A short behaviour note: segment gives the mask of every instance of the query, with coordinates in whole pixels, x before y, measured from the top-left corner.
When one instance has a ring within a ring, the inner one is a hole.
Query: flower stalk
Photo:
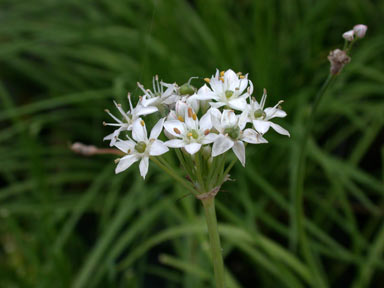
[[[207,224],[208,231],[210,244],[210,248],[213,265],[216,285],[217,288],[225,288],[225,280],[224,265],[220,240],[218,229],[215,207],[214,197],[209,197],[207,198],[201,199],[204,208],[205,216]]]

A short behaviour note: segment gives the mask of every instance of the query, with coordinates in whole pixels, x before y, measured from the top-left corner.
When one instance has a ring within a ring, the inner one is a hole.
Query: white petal
[[[148,171],[149,162],[149,158],[147,157],[143,157],[141,160],[139,166],[140,174],[145,180],[145,177]]]
[[[150,139],[157,139],[161,132],[162,131],[165,118],[161,118],[155,125],[152,129],[150,135]]]
[[[240,79],[240,83],[238,93],[241,94],[242,94],[247,87],[248,86],[248,82],[251,82],[246,78],[242,78],[244,79]]]
[[[211,117],[210,113],[205,113],[201,118],[199,124],[200,130],[204,131],[212,128],[212,124]]]
[[[229,85],[228,89],[229,88],[230,90],[234,90],[234,88],[238,87],[238,84],[239,80],[238,76],[233,70],[229,69],[224,73],[224,82],[227,82]]]
[[[140,118],[133,123],[132,134],[132,138],[138,142],[146,142],[147,140],[147,132],[146,128],[145,123],[142,126],[143,120]]]
[[[169,120],[164,123],[164,128],[165,128],[167,132],[176,137],[180,137],[181,135],[185,134],[185,124],[182,122],[178,120]],[[180,134],[176,132],[176,131],[180,132]]]
[[[245,167],[245,147],[243,142],[241,141],[236,141],[233,146],[232,149],[235,154],[240,161],[243,166]]]
[[[115,172],[116,174],[121,172],[127,169],[134,163],[139,160],[139,157],[136,155],[129,155],[122,157],[119,161],[117,167],[115,168]]]
[[[187,152],[192,155],[199,151],[202,145],[199,143],[192,143],[188,144],[184,147]]]
[[[242,130],[245,128],[245,127],[247,123],[248,121],[249,123],[248,112],[246,109],[238,118],[238,125],[241,131]]]
[[[268,119],[268,120],[276,117],[283,118],[287,116],[287,113],[284,111],[280,109],[272,107],[267,107],[269,108],[264,109],[264,111],[266,114],[266,119]]]
[[[209,133],[208,135],[204,136],[204,138],[199,142],[202,144],[209,144],[215,141],[219,135],[214,133]]]
[[[221,119],[221,124],[225,127],[231,127],[237,125],[237,119],[236,114],[232,111],[234,110],[224,110]]]
[[[245,98],[236,98],[229,101],[229,106],[234,109],[237,110],[243,111],[246,107],[247,103]]]
[[[290,133],[285,129],[279,125],[274,123],[270,122],[270,126],[278,133],[282,135],[285,135],[290,137]]]
[[[213,125],[213,127],[220,131],[221,127],[221,113],[218,109],[214,108],[212,108],[207,111],[207,115],[209,113],[211,116],[211,121]]]
[[[234,142],[228,137],[223,136],[225,135],[219,135],[215,141],[212,148],[212,157],[214,157],[224,153],[234,146]]]
[[[172,148],[180,148],[185,146],[185,142],[183,140],[179,139],[171,139],[173,140],[166,141],[164,144],[169,147]]]
[[[225,102],[209,102],[209,105],[213,108],[219,108],[224,106],[227,105]]]
[[[145,107],[141,105],[140,106],[138,109],[138,105],[135,109],[135,110],[137,109],[136,115],[138,116],[147,115],[154,113],[158,111],[158,108],[153,106]]]
[[[125,141],[117,141],[114,146],[125,153],[129,152],[127,151],[129,150],[133,151],[135,145],[136,145],[133,141],[127,140]]]
[[[271,121],[257,120],[252,120],[254,127],[259,133],[264,134],[269,130]]]
[[[166,146],[164,142],[159,140],[155,140],[151,145],[150,147],[149,154],[152,156],[156,156],[161,155],[169,151],[168,147]]]
[[[256,144],[263,143],[267,143],[267,141],[259,134],[254,130],[249,128],[244,130],[242,136],[241,140],[246,142],[249,143]]]

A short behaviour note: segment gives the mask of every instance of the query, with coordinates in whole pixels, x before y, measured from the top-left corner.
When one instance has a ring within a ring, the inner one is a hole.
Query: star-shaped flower
[[[158,156],[163,154],[169,151],[168,147],[164,145],[163,141],[157,139],[161,132],[163,127],[164,118],[160,119],[156,124],[151,131],[149,139],[147,136],[146,126],[143,120],[140,118],[133,123],[132,134],[132,139],[124,140],[120,140],[115,143],[115,146],[127,155],[118,160],[118,164],[115,170],[116,173],[119,173],[127,169],[134,163],[140,160],[139,169],[141,175],[144,179],[148,171],[149,163],[149,156]]]

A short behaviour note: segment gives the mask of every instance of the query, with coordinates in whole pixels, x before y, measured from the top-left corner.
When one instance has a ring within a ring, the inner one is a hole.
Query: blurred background
[[[288,117],[278,122],[291,132],[291,139],[271,132],[266,136],[271,144],[248,147],[246,168],[236,165],[230,175],[237,181],[226,183],[216,202],[230,287],[316,287],[315,278],[320,278],[325,287],[381,287],[384,280],[384,167],[384,56],[384,1],[352,0],[347,1],[321,0],[252,1],[120,0],[0,0],[0,287],[213,287],[207,237],[200,204],[152,164],[145,182],[141,179],[135,166],[120,175],[114,175],[114,155],[86,157],[72,153],[68,147],[74,140],[107,148],[101,139],[112,131],[101,124],[109,118],[104,109],[113,109],[113,98],[126,105],[126,94],[130,90],[135,98],[140,96],[136,81],[150,87],[153,75],[158,74],[166,82],[185,83],[190,76],[209,77],[218,69],[231,69],[248,73],[255,86],[255,97],[260,98],[264,87],[268,89],[267,107],[283,98]],[[367,36],[355,45],[351,54],[352,59],[325,95],[317,112],[308,147],[304,194],[305,219],[301,219],[307,235],[307,247],[313,257],[306,257],[298,245],[297,230],[294,223],[299,142],[314,97],[329,73],[328,53],[332,49],[343,47],[342,33],[360,23],[369,25]]]

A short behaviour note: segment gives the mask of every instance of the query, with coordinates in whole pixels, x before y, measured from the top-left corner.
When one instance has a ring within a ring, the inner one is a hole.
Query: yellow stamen
[[[224,78],[222,77],[218,78],[224,83]]]
[[[175,128],[173,129],[176,134],[181,134],[180,130],[177,128]]]
[[[190,132],[186,135],[189,137],[192,137],[193,134]]]
[[[244,75],[240,75],[239,77],[240,79],[244,79],[246,77]]]
[[[178,120],[182,122],[184,122],[184,118],[182,116],[178,116]]]
[[[192,116],[193,120],[196,120],[197,118],[197,116],[194,112]]]
[[[208,83],[210,83],[210,79],[208,78],[204,78],[204,81]]]
[[[145,123],[142,119],[140,122],[140,123],[144,128]]]
[[[188,108],[188,115],[191,119],[193,115],[193,113],[192,108]]]
[[[223,77],[225,73],[224,71],[221,71],[220,74],[221,77]]]

